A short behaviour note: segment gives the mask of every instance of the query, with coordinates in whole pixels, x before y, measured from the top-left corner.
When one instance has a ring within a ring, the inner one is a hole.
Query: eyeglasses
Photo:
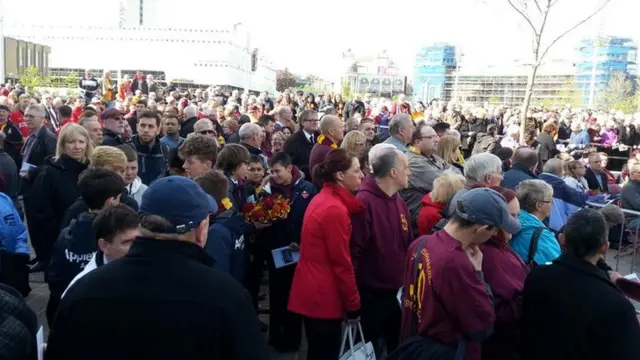
[[[434,138],[438,136],[436,135],[433,135],[429,136],[421,136],[421,139],[425,139],[429,140]]]
[[[213,130],[204,130],[197,132],[202,135],[214,134],[216,132]]]
[[[303,122],[308,122],[317,123],[320,121],[317,119],[308,119]]]

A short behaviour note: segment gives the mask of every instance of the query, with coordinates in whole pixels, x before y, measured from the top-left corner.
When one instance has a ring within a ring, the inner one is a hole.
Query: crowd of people
[[[634,307],[617,285],[622,277],[603,261],[613,231],[640,228],[640,218],[626,217],[621,208],[640,211],[640,137],[636,137],[640,117],[569,109],[534,109],[526,117],[527,139],[519,140],[519,113],[503,107],[471,107],[434,100],[430,104],[410,103],[403,94],[395,100],[285,91],[272,100],[268,94],[225,93],[219,88],[183,92],[175,88],[161,89],[151,77],[138,74],[134,85],[118,84],[108,76],[98,81],[88,71],[80,81],[81,95],[64,101],[49,94],[30,94],[9,85],[0,95],[0,236],[1,242],[0,299],[3,315],[17,325],[0,329],[11,340],[0,346],[1,358],[30,359],[35,356],[36,317],[23,300],[30,292],[29,273],[42,272],[50,292],[45,316],[50,329],[45,359],[123,358],[269,359],[268,345],[280,353],[298,353],[305,334],[308,360],[338,360],[345,329],[360,326],[379,359],[640,359],[640,328]],[[618,159],[625,155],[624,170],[617,176],[607,169],[607,156]],[[636,249],[637,231],[620,238],[619,248]],[[256,208],[265,212],[277,206],[285,215],[275,218],[251,216]],[[259,312],[269,314],[269,324],[258,321]],[[599,211],[587,207],[587,201],[603,204]],[[278,253],[297,254],[294,261]]]

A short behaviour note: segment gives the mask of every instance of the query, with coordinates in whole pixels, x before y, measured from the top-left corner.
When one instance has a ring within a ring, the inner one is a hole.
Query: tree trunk
[[[528,77],[527,86],[525,94],[525,98],[522,106],[520,118],[520,144],[526,145],[525,141],[526,123],[528,109],[530,106],[535,80],[540,63],[537,61],[532,67],[531,71]]]

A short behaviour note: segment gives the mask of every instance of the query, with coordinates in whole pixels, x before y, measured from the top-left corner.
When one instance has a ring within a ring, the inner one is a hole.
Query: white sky
[[[168,26],[228,27],[237,22],[247,24],[252,31],[252,44],[272,60],[277,68],[288,68],[299,73],[314,73],[324,77],[341,71],[339,62],[341,53],[350,47],[356,55],[374,55],[385,48],[403,72],[411,77],[415,54],[421,46],[438,41],[456,44],[465,54],[465,61],[476,63],[500,63],[526,57],[531,45],[529,30],[505,0],[441,0],[435,1],[413,0],[400,1],[364,0],[318,0],[309,5],[298,0],[244,0],[240,1],[180,0],[144,0],[156,7],[158,20]],[[118,0],[4,0],[5,21],[23,24],[118,24]],[[557,45],[550,56],[568,58],[574,56],[580,37],[595,35],[600,27],[607,34],[632,37],[640,41],[640,0],[613,0],[602,14],[573,33]],[[592,10],[601,0],[559,0],[559,6],[550,18],[549,34],[557,34]],[[73,50],[64,55],[73,57]],[[126,0],[135,4],[138,0]]]

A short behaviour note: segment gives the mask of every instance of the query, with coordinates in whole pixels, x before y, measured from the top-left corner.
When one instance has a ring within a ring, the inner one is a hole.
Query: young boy
[[[221,171],[215,170],[210,170],[196,178],[195,182],[199,184],[207,194],[211,195],[215,199],[218,204],[218,212],[210,216],[210,225],[208,235],[208,240],[204,248],[207,253],[213,257],[216,261],[214,267],[229,274],[241,283],[244,283],[244,239],[245,223],[243,217],[234,210],[231,202],[228,196],[228,179]]]
[[[102,168],[90,168],[81,174],[78,185],[82,200],[88,206],[88,211],[82,213],[72,220],[69,226],[63,229],[54,245],[51,262],[45,275],[51,293],[46,311],[48,323],[51,327],[61,297],[66,288],[76,275],[82,271],[98,247],[92,226],[97,213],[103,208],[119,204],[124,182],[121,176],[113,171]]]
[[[111,170],[120,175],[123,180],[125,178],[127,162],[127,157],[123,151],[115,147],[109,146],[98,146],[93,151],[90,164],[90,168],[102,168]],[[69,207],[65,213],[61,226],[61,230],[70,225],[71,221],[76,218],[82,213],[88,211],[87,205],[81,197]],[[129,196],[124,188],[124,181],[123,183],[122,194],[119,201],[137,211],[138,209],[138,203],[130,196]]]
[[[249,163],[249,171],[247,179],[249,183],[253,185],[256,190],[256,193],[260,193],[262,186],[262,182],[265,176],[266,170],[263,165],[260,156],[255,154],[251,156]]]
[[[93,231],[97,240],[98,249],[93,255],[91,260],[77,276],[72,280],[63,294],[63,296],[74,283],[91,271],[107,263],[123,257],[128,251],[135,238],[140,235],[139,227],[140,219],[136,211],[125,205],[121,204],[105,208],[98,213],[93,223]]]
[[[138,158],[135,149],[128,145],[119,145],[117,148],[123,151],[127,159],[127,164],[125,170],[124,181],[128,195],[132,197],[137,202],[138,206],[141,204],[142,196],[148,186],[142,183],[142,181],[138,175]]]

